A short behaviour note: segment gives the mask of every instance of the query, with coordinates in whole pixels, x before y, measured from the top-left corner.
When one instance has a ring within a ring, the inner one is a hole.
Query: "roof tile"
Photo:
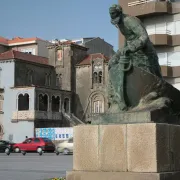
[[[77,65],[90,65],[91,64],[91,60],[94,60],[98,58],[104,59],[107,63],[108,62],[110,58],[101,53],[98,53],[94,54],[86,55],[88,56]]]
[[[13,50],[11,50],[0,54],[0,61],[11,59],[16,59],[25,61],[37,63],[42,64],[48,65],[48,58],[43,57],[29,54]]]

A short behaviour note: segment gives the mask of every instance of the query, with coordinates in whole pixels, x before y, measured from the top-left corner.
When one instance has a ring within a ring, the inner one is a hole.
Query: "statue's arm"
[[[135,52],[143,48],[147,42],[148,40],[148,35],[145,28],[142,25],[137,19],[132,19],[131,21],[130,19],[128,23],[127,23],[129,27],[137,37],[134,41],[133,40],[129,46],[129,50],[130,48],[131,52]]]

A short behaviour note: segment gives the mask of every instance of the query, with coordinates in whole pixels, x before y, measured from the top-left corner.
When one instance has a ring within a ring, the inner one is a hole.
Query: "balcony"
[[[172,12],[172,4],[169,2],[163,1],[145,0],[138,0],[133,1],[131,0],[131,2],[127,2],[127,5],[123,7],[126,14],[131,14],[129,15],[140,17],[148,15],[157,14],[173,13]]]
[[[62,113],[60,112],[53,112],[37,111],[14,111],[12,115],[12,120],[15,121],[33,121],[37,119],[46,120],[61,120],[62,118]]]
[[[160,46],[158,45],[165,46],[171,46],[172,44],[172,40],[171,31],[165,30],[167,31],[154,31],[156,30],[148,32],[149,37],[151,41],[155,46]]]

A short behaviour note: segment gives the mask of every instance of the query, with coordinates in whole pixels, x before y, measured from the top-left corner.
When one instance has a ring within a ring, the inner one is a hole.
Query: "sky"
[[[109,7],[113,4],[117,3],[117,0],[50,0],[0,0],[1,2],[0,8],[1,16],[0,35],[6,38],[21,37],[25,38],[32,37],[37,37],[41,38],[45,40],[62,39],[74,39],[84,37],[99,37],[103,39],[114,46],[114,49],[117,50],[118,44],[118,32],[116,28],[110,23],[109,11]]]

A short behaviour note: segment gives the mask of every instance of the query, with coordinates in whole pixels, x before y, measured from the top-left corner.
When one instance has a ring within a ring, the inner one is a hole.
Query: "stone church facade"
[[[56,44],[48,47],[49,49],[49,64],[55,67],[56,74],[57,80],[60,85],[61,89],[64,90],[71,91],[72,95],[71,106],[71,111],[73,115],[82,121],[86,121],[90,117],[95,114],[105,112],[108,107],[107,95],[108,73],[107,74],[108,69],[107,65],[109,58],[100,53],[91,54],[87,54],[87,48],[76,44],[71,42],[64,42],[66,43]]]

